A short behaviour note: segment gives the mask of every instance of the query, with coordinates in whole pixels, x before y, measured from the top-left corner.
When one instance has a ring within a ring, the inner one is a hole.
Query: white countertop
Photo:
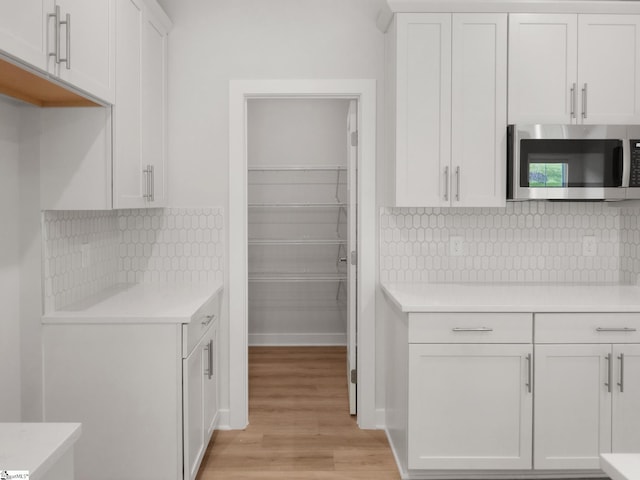
[[[0,423],[0,470],[24,470],[29,471],[31,480],[39,480],[49,469],[76,441],[79,437],[81,432],[81,424],[77,423]]]
[[[43,316],[42,323],[189,323],[194,313],[222,289],[222,282],[212,282],[210,283],[165,283],[143,284],[120,284],[82,301]]]
[[[640,454],[601,454],[601,469],[613,480],[640,480]]]
[[[640,312],[640,287],[631,285],[617,285],[605,284],[601,285],[563,284],[440,284],[418,283],[391,283],[382,285],[382,289],[401,312],[529,312],[533,313],[552,312]]]

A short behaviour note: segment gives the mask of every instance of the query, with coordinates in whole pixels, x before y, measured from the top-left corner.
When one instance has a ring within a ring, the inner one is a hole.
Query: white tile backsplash
[[[509,202],[505,208],[462,208],[458,209],[438,208],[382,208],[380,220],[380,281],[463,282],[551,282],[574,283],[630,283],[635,275],[623,273],[629,270],[630,258],[640,251],[640,241],[634,249],[621,242],[621,234],[637,238],[639,234],[621,228],[621,218],[630,225],[634,222],[623,215],[633,218],[633,213],[623,214],[620,206],[601,202]],[[583,256],[583,240],[584,236],[594,236],[596,241],[596,256]],[[461,256],[453,255],[450,247],[451,237],[460,237],[462,244]],[[640,269],[640,262],[636,260],[636,270]]]
[[[224,251],[223,232],[224,219],[221,208],[172,208],[168,209],[140,209],[109,211],[46,211],[43,215],[43,245],[44,311],[50,312],[83,299],[117,283],[136,283],[223,280]]]

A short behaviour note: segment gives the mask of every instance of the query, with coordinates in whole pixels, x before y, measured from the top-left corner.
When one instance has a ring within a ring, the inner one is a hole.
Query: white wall
[[[20,316],[19,299],[20,267],[19,229],[20,230],[18,205],[19,195],[18,179],[19,175],[19,121],[20,111],[16,103],[0,96],[0,225],[2,229],[0,236],[0,391],[0,422],[19,421],[21,416],[20,345]]]
[[[42,296],[42,279],[41,244],[42,234],[40,206],[40,147],[41,109],[23,104],[20,108],[20,137],[19,196],[21,269],[20,274],[20,300],[22,405],[22,421],[31,422],[42,421],[42,365],[41,332]]]
[[[169,42],[169,153],[168,184],[170,203],[175,206],[221,206],[228,209],[228,190],[229,114],[228,95],[230,79],[284,78],[345,79],[350,78],[377,79],[378,138],[382,139],[383,123],[384,35],[376,28],[376,17],[385,0],[202,0],[159,0],[174,23]],[[221,351],[222,384],[228,383],[228,352],[223,344]],[[227,302],[224,302],[220,338],[228,338],[228,319]],[[384,396],[382,378],[379,374],[376,389],[379,406]],[[383,156],[382,143],[378,140],[378,157]],[[227,407],[228,399],[222,398],[222,407]]]

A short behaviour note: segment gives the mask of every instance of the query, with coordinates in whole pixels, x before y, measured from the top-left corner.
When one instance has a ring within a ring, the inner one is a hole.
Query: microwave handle
[[[631,149],[631,142],[628,138],[622,140],[622,165],[623,169],[622,174],[622,187],[629,187],[630,181],[631,157],[630,151]]]

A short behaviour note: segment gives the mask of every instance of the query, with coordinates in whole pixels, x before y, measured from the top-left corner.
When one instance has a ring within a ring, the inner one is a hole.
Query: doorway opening
[[[346,359],[344,382],[351,414],[356,415],[356,343],[357,321],[356,313],[357,177],[357,101],[347,99],[287,98],[283,99],[251,99],[247,101],[248,301],[248,343],[250,348],[259,346],[282,347],[315,347],[344,346]],[[292,355],[292,369],[297,357]]]
[[[376,410],[375,299],[377,273],[376,238],[378,211],[376,207],[376,80],[294,80],[234,80],[230,81],[229,138],[229,187],[228,237],[229,267],[226,271],[226,282],[228,286],[228,312],[221,324],[221,338],[228,338],[228,345],[223,342],[221,351],[222,385],[223,391],[221,415],[221,428],[242,429],[248,425],[249,300],[248,197],[248,103],[256,99],[325,99],[356,100],[358,125],[357,174],[357,294],[358,329],[356,333],[358,346],[356,354],[359,367],[357,374],[357,423],[360,428],[375,428],[383,423],[383,410]]]

